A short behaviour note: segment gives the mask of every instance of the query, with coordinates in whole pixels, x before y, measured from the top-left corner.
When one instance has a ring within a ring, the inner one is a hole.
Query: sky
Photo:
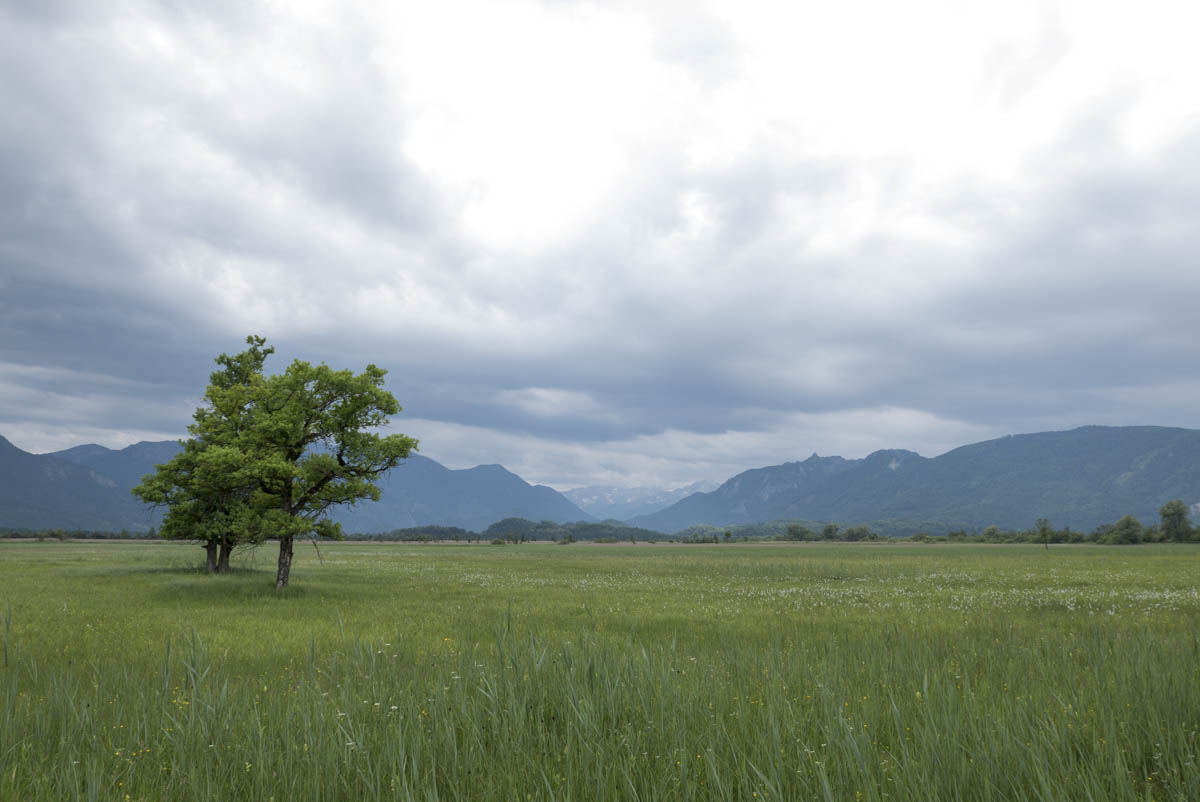
[[[1200,427],[1200,54],[1200,5],[1189,2],[754,2],[507,2],[121,2],[0,0],[0,435],[37,454],[92,441],[111,447],[184,436],[218,354],[239,352],[252,332],[276,347],[268,373],[299,359],[357,370],[377,363],[404,409],[390,427],[419,438],[421,453],[453,468],[499,462],[528,480],[564,489],[590,484],[674,486],[819,454],[857,458],[884,447],[933,455],[990,437],[1095,424]]]

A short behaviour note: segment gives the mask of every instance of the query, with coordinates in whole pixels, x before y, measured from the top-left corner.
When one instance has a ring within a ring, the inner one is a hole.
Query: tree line
[[[1030,529],[1008,530],[992,525],[980,531],[954,530],[938,536],[921,531],[906,537],[887,536],[863,524],[848,525],[802,521],[772,521],[726,527],[696,526],[668,535],[614,521],[561,523],[514,518],[499,520],[480,532],[447,526],[429,525],[372,533],[351,533],[343,536],[350,540],[401,542],[521,543],[530,541],[579,542],[671,542],[699,544],[761,541],[826,542],[857,542],[876,541],[899,542],[1024,543],[1050,544],[1091,543],[1106,545],[1200,541],[1200,528],[1191,524],[1188,506],[1180,499],[1162,505],[1159,523],[1146,526],[1130,514],[1113,523],[1102,524],[1090,532],[1054,527],[1047,518],[1039,518]],[[155,538],[154,528],[149,533],[54,529],[44,530],[6,530],[0,530],[0,538],[41,540]],[[212,539],[203,541],[210,554],[209,570],[217,571],[224,560],[212,557]],[[169,533],[162,536],[200,540],[186,535]]]
[[[152,527],[147,531],[128,531],[67,529],[59,527],[44,529],[26,529],[4,528],[0,529],[0,539],[32,539],[40,541],[55,540],[61,541],[72,540],[88,540],[155,539],[157,535],[156,529]]]
[[[368,535],[350,535],[355,539],[410,541],[499,541],[509,543],[534,541],[576,542],[580,541],[609,542],[636,541],[640,542],[723,543],[755,541],[830,542],[907,541],[922,542],[1031,543],[1097,543],[1107,545],[1165,542],[1187,542],[1200,540],[1200,530],[1190,523],[1188,506],[1180,499],[1162,505],[1159,524],[1145,526],[1132,516],[1125,516],[1115,523],[1101,525],[1090,532],[1054,527],[1047,518],[1040,518],[1028,529],[1014,530],[991,526],[977,532],[961,529],[938,535],[920,531],[906,537],[887,535],[866,524],[845,525],[829,522],[782,520],[727,526],[697,525],[669,535],[612,521],[593,523],[582,522],[561,524],[550,521],[533,521],[521,518],[507,518],[496,522],[480,533],[449,527],[425,526]]]

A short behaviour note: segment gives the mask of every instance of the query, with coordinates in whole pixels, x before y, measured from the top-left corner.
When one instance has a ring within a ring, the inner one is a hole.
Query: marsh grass
[[[479,548],[345,545],[326,549],[324,566],[304,555],[286,595],[272,590],[270,572],[249,567],[222,578],[196,574],[170,545],[32,544],[0,547],[5,615],[0,734],[0,799],[871,799],[1200,799],[1200,658],[1197,548],[1064,548],[1047,556],[1033,548],[852,546]]]

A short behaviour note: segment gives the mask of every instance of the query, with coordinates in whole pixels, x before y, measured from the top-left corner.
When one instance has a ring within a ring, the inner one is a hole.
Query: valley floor
[[[0,602],[4,651],[0,674],[0,799],[522,799],[1045,799],[1200,799],[1200,546],[1063,547],[866,544],[426,546],[346,543],[299,548],[290,589],[274,591],[272,547],[240,555],[230,576],[198,573],[202,550],[181,543],[0,543]]]

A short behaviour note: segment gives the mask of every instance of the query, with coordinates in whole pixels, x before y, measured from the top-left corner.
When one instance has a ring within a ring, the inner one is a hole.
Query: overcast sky
[[[250,332],[277,346],[269,372],[296,358],[354,369],[376,362],[404,408],[393,427],[421,439],[421,453],[454,468],[498,461],[530,480],[564,489],[585,484],[676,485],[819,454],[858,457],[885,446],[932,455],[988,437],[1090,424],[1200,426],[1200,7],[1193,2],[696,2],[208,2],[0,1],[0,434],[27,451],[183,437],[218,353],[239,351]]]

